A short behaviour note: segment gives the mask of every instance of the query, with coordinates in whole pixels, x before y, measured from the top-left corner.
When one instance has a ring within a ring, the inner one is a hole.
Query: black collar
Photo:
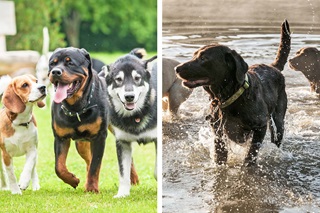
[[[68,110],[67,107],[62,104],[61,103],[61,108],[66,116],[72,117],[76,116],[79,122],[81,122],[80,115],[84,114],[85,113],[90,109],[98,106],[97,105],[97,104],[92,105],[90,106],[92,95],[93,97],[93,93],[95,88],[95,84],[93,82],[91,86],[91,91],[88,98],[86,106],[79,111],[76,111],[78,112]]]
[[[28,122],[24,123],[17,124],[19,125],[17,126],[23,126],[27,128],[28,128],[29,124],[31,123],[32,119]]]

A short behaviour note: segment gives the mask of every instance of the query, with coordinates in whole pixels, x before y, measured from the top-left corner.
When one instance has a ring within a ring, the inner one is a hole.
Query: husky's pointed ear
[[[144,61],[144,66],[146,70],[148,66],[148,63],[153,61],[153,60],[157,59],[157,55],[155,56],[154,56],[151,58]]]
[[[92,71],[92,62],[89,52],[86,51],[86,49],[82,48],[81,47],[80,51],[85,57],[87,60],[89,64],[88,67],[88,69],[91,73]]]
[[[99,74],[99,75],[103,75],[104,78],[105,76],[105,78],[109,76],[110,72],[110,65],[107,65],[103,66],[100,73]]]

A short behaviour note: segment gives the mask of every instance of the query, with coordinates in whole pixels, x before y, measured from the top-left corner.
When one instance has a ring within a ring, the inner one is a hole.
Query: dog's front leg
[[[118,198],[128,196],[130,193],[131,184],[130,183],[130,172],[132,160],[132,151],[131,142],[121,141],[116,141],[116,145],[118,161],[119,169],[119,187],[117,195],[114,196],[114,198]]]
[[[12,159],[7,152],[3,152],[3,157],[5,168],[7,172],[9,184],[10,189],[12,194],[19,194],[21,195],[22,193],[18,185],[15,174],[14,173],[13,163]]]
[[[65,140],[61,140],[61,139],[56,137],[55,140],[54,144],[55,158],[55,171],[58,177],[68,184],[75,188],[77,187],[80,181],[75,175],[69,172],[66,166],[66,160],[70,145],[70,139]]]
[[[262,143],[266,133],[267,128],[266,126],[255,130],[254,131],[253,136],[250,148],[248,152],[248,154],[245,160],[245,164],[249,166],[251,166],[255,164],[257,159],[257,155]]]
[[[37,152],[36,147],[34,147],[27,151],[26,156],[26,162],[23,170],[20,176],[20,180],[19,183],[20,189],[24,190],[27,189],[30,183],[30,181],[34,171],[37,159]],[[39,183],[35,183],[38,184],[39,186]],[[33,184],[34,186],[34,183]]]
[[[99,177],[102,159],[103,157],[105,146],[105,144],[106,134],[101,133],[100,136],[96,137],[94,141],[91,142],[91,149],[92,157],[88,172],[87,173],[87,180],[85,186],[85,191],[88,192],[93,192],[98,193],[99,191]]]

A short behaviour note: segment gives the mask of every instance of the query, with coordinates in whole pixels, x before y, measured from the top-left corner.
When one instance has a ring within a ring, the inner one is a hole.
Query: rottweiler
[[[99,77],[97,72],[92,69],[92,61],[88,52],[84,49],[70,47],[66,48],[59,48],[54,51],[49,61],[49,77],[50,81],[54,86],[55,92],[53,100],[51,112],[52,120],[52,126],[54,137],[55,167],[55,171],[58,177],[68,184],[75,188],[77,187],[80,181],[75,175],[69,172],[66,166],[66,160],[70,145],[71,139],[75,141],[77,150],[79,154],[85,161],[87,165],[87,179],[85,185],[85,191],[90,192],[99,192],[98,186],[101,163],[103,157],[108,124],[108,112],[105,80]]]

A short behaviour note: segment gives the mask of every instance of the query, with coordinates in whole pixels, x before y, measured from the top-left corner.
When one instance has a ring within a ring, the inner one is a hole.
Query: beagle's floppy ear
[[[44,101],[40,100],[42,101],[38,101],[37,103],[37,105],[39,108],[43,108],[45,105]]]
[[[26,108],[25,105],[19,96],[14,92],[13,85],[11,84],[10,83],[4,93],[2,100],[3,103],[5,107],[9,109],[11,112],[16,113],[22,113],[25,109]]]
[[[230,70],[234,70],[235,72],[237,81],[241,84],[244,82],[245,78],[245,74],[248,70],[248,66],[246,62],[243,59],[236,51],[232,50],[230,53],[226,53],[225,58],[226,63]]]

